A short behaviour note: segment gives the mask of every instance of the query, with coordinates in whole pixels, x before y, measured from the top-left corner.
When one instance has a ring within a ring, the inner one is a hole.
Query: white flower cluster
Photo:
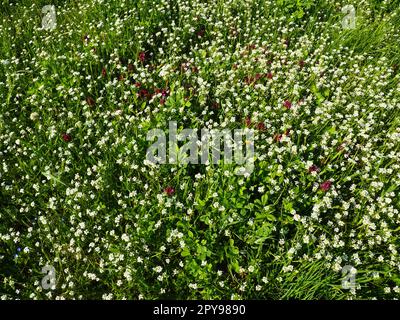
[[[342,30],[339,20],[340,8],[346,1],[312,7],[282,8],[277,1],[245,0],[210,1],[124,0],[113,1],[86,0],[57,7],[57,24],[54,30],[43,30],[37,17],[38,5],[11,5],[0,17],[1,60],[0,65],[0,282],[1,299],[25,298],[30,299],[148,299],[167,297],[216,299],[267,298],[395,298],[399,296],[400,164],[400,73],[397,56],[400,35],[396,23],[400,15],[387,0],[382,5],[382,33],[365,40],[375,22],[373,1],[364,1],[356,11],[362,16],[358,31]],[[149,144],[145,134],[154,128],[165,130],[169,120],[188,128],[227,129],[255,129],[256,158],[252,175],[236,176],[234,164],[213,165],[212,161],[198,165],[176,166],[169,164],[143,165]],[[56,289],[48,291],[42,287],[40,268],[47,264],[56,268]],[[355,266],[355,285],[350,291],[340,287],[345,265]]]

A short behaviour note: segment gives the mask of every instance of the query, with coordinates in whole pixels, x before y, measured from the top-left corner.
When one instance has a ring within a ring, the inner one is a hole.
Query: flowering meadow
[[[0,0],[0,299],[398,299],[400,295],[400,1],[270,0]],[[178,129],[254,130],[254,160],[253,171],[237,175],[238,164],[221,161],[194,164],[152,163],[146,160],[149,130],[160,129],[168,135],[168,122],[176,121]]]

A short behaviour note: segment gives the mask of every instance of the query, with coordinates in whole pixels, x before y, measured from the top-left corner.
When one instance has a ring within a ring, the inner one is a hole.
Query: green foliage
[[[396,299],[400,287],[399,268],[399,111],[400,20],[398,1],[370,0],[357,4],[357,27],[351,31],[341,29],[342,8],[348,1],[314,1],[304,0],[202,1],[116,0],[52,1],[57,9],[57,29],[50,31],[41,30],[42,8],[48,1],[0,0],[0,299],[156,299],[160,298],[199,299]],[[248,127],[256,130],[256,159],[253,172],[248,176],[235,175],[236,163],[172,165],[146,165],[147,131],[159,127],[168,137],[168,121],[177,121],[179,129],[224,128],[231,130]],[[352,292],[341,287],[342,266],[353,265],[357,270],[357,289]],[[42,289],[42,266],[55,266],[57,282],[55,291]]]

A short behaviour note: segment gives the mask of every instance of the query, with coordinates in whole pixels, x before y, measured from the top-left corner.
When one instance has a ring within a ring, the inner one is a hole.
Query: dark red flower
[[[303,68],[305,64],[305,61],[304,60],[300,60],[298,64],[299,64],[300,68]]]
[[[161,93],[164,98],[168,96],[168,94],[169,94],[167,89],[163,89],[161,92]]]
[[[137,88],[141,87],[141,83],[140,82],[136,82],[135,85]]]
[[[86,97],[86,101],[89,106],[93,106],[95,105],[95,101],[92,97],[88,96]]]
[[[291,109],[292,105],[291,101],[287,100],[284,101],[284,105],[287,109]]]
[[[134,65],[131,63],[129,63],[128,66],[128,72],[133,72],[134,70]]]
[[[199,30],[196,32],[197,37],[203,37],[205,33],[205,29],[203,28]]]
[[[141,62],[144,62],[146,58],[145,51],[144,53],[143,51],[139,53],[138,57]]]
[[[268,79],[272,79],[273,78],[273,74],[270,72],[266,75]]]
[[[148,97],[152,95],[150,94],[149,94],[148,90],[144,89],[140,89],[142,90],[139,90],[138,96],[142,98]]]
[[[313,165],[308,168],[308,172],[310,173],[314,172],[318,172],[320,170],[317,166],[313,164]]]
[[[71,135],[67,134],[68,133],[63,133],[62,135],[62,139],[66,142],[70,142],[72,139]]]
[[[106,69],[103,67],[101,73],[103,77],[106,77],[107,73]]]
[[[166,99],[162,98],[160,100],[160,105],[164,105],[165,104],[165,100]]]
[[[158,94],[162,92],[162,90],[158,88],[155,88],[154,90],[155,94]]]
[[[213,102],[211,108],[214,109],[219,109],[220,106],[219,105],[217,102]]]
[[[245,123],[247,127],[250,127],[252,123],[251,119],[248,115],[245,119]]]
[[[173,187],[169,186],[165,188],[164,191],[168,196],[172,196],[175,192],[175,189]]]
[[[263,123],[265,122],[259,122],[257,125],[257,129],[261,131],[264,131],[266,128],[265,124]]]
[[[320,189],[326,192],[327,191],[331,188],[332,182],[328,180],[326,181],[322,183],[321,182]]]

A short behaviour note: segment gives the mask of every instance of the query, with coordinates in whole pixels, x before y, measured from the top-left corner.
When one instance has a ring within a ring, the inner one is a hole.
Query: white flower
[[[30,119],[33,121],[35,121],[39,118],[39,114],[36,112],[32,112],[30,115]]]
[[[164,269],[160,266],[156,266],[158,267],[153,268],[154,271],[158,273],[162,273],[160,272]]]

